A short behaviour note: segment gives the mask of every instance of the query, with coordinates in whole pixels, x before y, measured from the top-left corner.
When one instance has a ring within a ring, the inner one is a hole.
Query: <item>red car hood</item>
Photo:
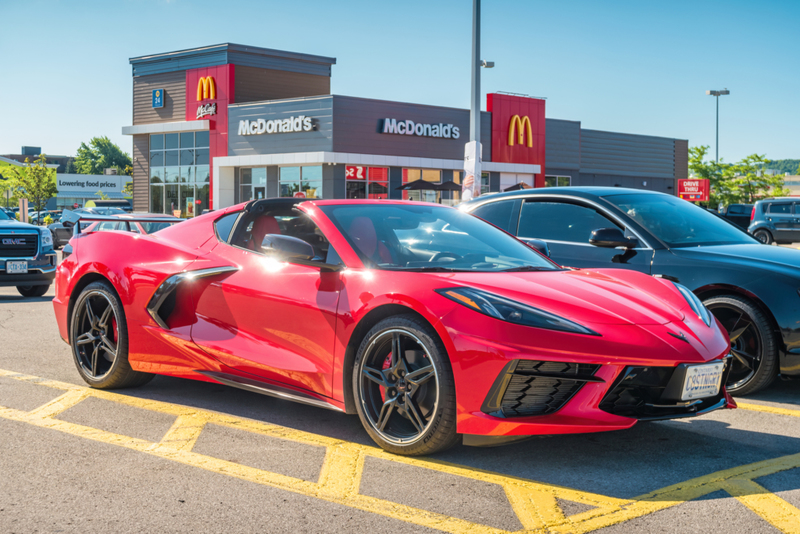
[[[684,315],[682,310],[688,307],[687,302],[672,284],[641,273],[619,269],[581,270],[570,271],[502,273],[456,273],[441,276],[446,284],[461,285],[484,290],[561,316],[581,324],[652,325],[683,321]]]

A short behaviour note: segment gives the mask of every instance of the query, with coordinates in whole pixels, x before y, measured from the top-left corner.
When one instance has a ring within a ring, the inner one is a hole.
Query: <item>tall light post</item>
[[[471,94],[470,117],[470,141],[465,147],[465,178],[462,189],[462,200],[466,201],[480,194],[481,178],[481,147],[480,143],[481,127],[481,108],[480,67],[493,68],[494,62],[480,60],[480,29],[481,4],[480,0],[473,0],[472,50],[471,59]],[[471,188],[469,178],[472,174]]]
[[[716,96],[716,162],[718,165],[719,159],[719,96],[729,95],[730,91],[726,88],[722,90],[710,90],[706,91],[706,95]]]

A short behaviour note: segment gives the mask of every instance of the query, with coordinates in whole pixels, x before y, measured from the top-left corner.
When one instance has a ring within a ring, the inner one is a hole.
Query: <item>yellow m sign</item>
[[[212,100],[216,98],[216,91],[214,78],[210,76],[202,77],[198,80],[197,91],[197,101],[201,101],[207,99],[212,99]]]
[[[523,144],[525,138],[525,134],[527,134],[527,139],[526,146],[530,148],[532,147],[532,128],[528,116],[526,116],[521,119],[519,115],[514,115],[511,119],[509,124],[508,143],[509,146],[515,146],[515,133],[517,137],[517,143]]]

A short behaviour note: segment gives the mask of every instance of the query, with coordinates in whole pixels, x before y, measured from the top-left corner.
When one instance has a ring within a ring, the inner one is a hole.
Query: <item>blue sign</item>
[[[152,108],[164,108],[164,89],[154,89],[152,93]]]

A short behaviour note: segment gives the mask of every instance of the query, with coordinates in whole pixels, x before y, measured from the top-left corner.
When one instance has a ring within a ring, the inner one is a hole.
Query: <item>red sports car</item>
[[[54,307],[61,335],[71,345],[77,369],[91,387],[114,388],[142,385],[158,374],[215,382],[360,416],[367,433],[383,448],[399,454],[430,454],[461,441],[478,446],[536,435],[628,429],[639,420],[686,417],[736,405],[721,386],[729,369],[729,339],[716,321],[691,292],[672,282],[626,270],[566,270],[502,230],[458,210],[431,204],[397,201],[266,199],[216,211],[148,235],[120,231],[81,233],[71,240],[72,253],[58,266]]]

